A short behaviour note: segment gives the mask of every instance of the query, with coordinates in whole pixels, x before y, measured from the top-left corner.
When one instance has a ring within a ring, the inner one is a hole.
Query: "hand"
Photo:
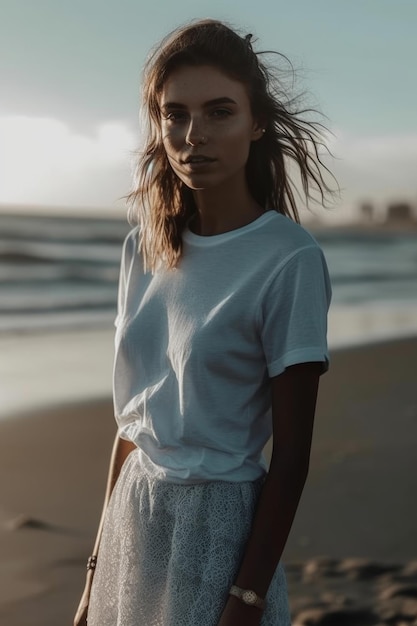
[[[73,624],[75,626],[87,626],[87,617],[89,601],[91,589],[93,578],[93,571],[89,570],[87,574],[87,578],[84,590],[76,613]]]
[[[262,617],[262,610],[256,607],[246,605],[246,604],[239,599],[230,595],[221,616],[218,626],[260,626]]]

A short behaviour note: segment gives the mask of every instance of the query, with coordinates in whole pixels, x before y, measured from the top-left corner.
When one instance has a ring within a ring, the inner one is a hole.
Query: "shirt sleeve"
[[[117,307],[117,313],[113,324],[117,327],[125,314],[127,290],[129,274],[131,270],[132,260],[134,256],[137,245],[137,239],[138,227],[136,227],[131,231],[129,232],[124,241],[122,249],[118,286]]]
[[[315,245],[300,249],[280,268],[276,272],[265,288],[261,306],[261,336],[269,377],[277,376],[289,366],[307,362],[323,362],[323,372],[327,370],[329,361],[327,343],[327,315],[331,297],[331,286],[325,258],[319,246]]]

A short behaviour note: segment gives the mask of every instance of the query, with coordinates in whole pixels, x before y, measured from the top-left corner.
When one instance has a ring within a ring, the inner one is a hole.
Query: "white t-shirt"
[[[138,448],[144,470],[158,478],[177,483],[192,483],[210,480],[240,481],[255,480],[267,471],[261,451],[272,433],[270,378],[279,375],[287,367],[298,363],[320,361],[327,368],[328,359],[326,338],[327,314],[331,292],[326,264],[321,250],[312,236],[290,219],[274,211],[268,211],[250,224],[223,234],[212,236],[198,236],[187,229],[183,234],[183,254],[176,269],[144,274],[141,258],[137,251],[138,228],[132,229],[123,246],[115,343],[114,386],[115,415],[120,436],[134,442]]]

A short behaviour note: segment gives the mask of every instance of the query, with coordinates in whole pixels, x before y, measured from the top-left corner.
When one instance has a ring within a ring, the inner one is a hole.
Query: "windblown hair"
[[[129,222],[140,224],[140,244],[146,268],[153,271],[162,263],[169,268],[175,267],[182,253],[182,233],[188,221],[196,210],[192,192],[176,175],[169,164],[162,141],[159,99],[165,82],[172,72],[183,66],[212,65],[247,87],[253,116],[266,130],[261,139],[252,142],[246,167],[246,175],[250,193],[262,207],[275,210],[299,222],[299,218],[294,195],[296,188],[288,171],[291,164],[296,164],[307,204],[317,190],[322,203],[328,193],[333,193],[323,177],[328,170],[321,160],[320,150],[323,146],[324,125],[302,118],[310,109],[298,109],[298,99],[289,96],[280,78],[259,59],[262,52],[254,52],[251,42],[252,35],[242,37],[223,23],[213,20],[201,20],[176,30],[165,38],[150,56],[144,68],[142,91],[142,113],[145,124],[146,142],[143,150],[139,152],[133,189],[127,196]]]

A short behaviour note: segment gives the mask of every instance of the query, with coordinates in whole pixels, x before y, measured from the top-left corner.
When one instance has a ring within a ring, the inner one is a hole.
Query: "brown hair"
[[[323,145],[323,127],[320,123],[305,120],[302,116],[311,109],[297,110],[297,98],[288,97],[282,80],[260,61],[259,55],[264,53],[255,53],[251,44],[252,35],[242,37],[223,23],[213,20],[202,20],[178,29],[166,37],[150,56],[144,68],[142,112],[146,126],[145,146],[138,156],[134,186],[127,198],[129,206],[128,218],[130,222],[139,222],[141,229],[140,247],[144,258],[145,267],[153,271],[162,262],[168,267],[175,267],[182,250],[182,232],[187,222],[196,209],[192,192],[174,173],[167,159],[161,136],[159,97],[165,81],[174,70],[183,65],[212,65],[247,86],[253,115],[266,128],[263,137],[251,144],[246,173],[250,193],[262,207],[275,210],[299,222],[299,217],[294,196],[294,184],[288,172],[289,162],[296,163],[307,203],[313,196],[312,191],[318,191],[322,202],[331,190],[324,178],[324,171],[329,171],[320,158],[319,150]]]

